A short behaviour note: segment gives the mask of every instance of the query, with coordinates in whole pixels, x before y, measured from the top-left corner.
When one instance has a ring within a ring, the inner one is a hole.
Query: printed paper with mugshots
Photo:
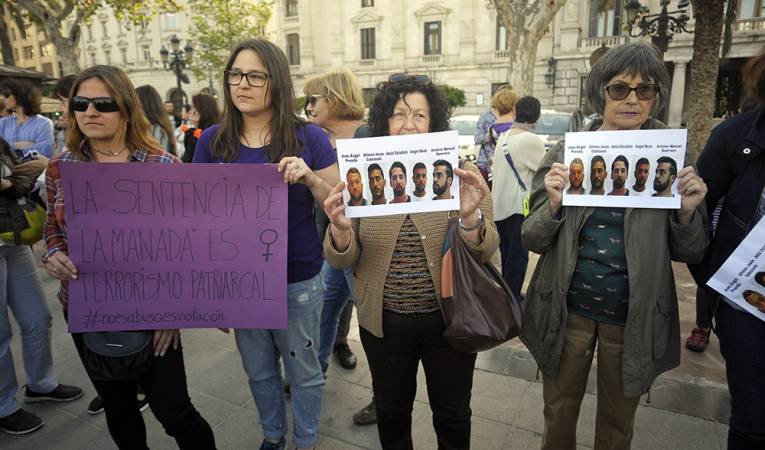
[[[347,184],[342,196],[346,205],[346,216],[351,218],[409,213],[459,210],[459,180],[453,169],[458,167],[458,135],[455,130],[435,133],[337,140],[337,153],[341,179]]]
[[[765,321],[765,219],[760,219],[758,223],[708,282],[707,285],[761,320]]]
[[[616,207],[680,209],[681,197],[677,190],[677,173],[683,166],[688,132],[683,129],[666,130],[602,131],[566,133],[565,140],[564,163],[569,166],[568,179],[562,202],[564,206]]]

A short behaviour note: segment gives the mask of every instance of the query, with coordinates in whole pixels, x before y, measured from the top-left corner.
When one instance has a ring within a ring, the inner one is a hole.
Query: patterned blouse
[[[427,313],[439,310],[435,289],[428,265],[420,234],[411,219],[408,215],[401,228],[395,246],[383,290],[383,309],[401,314],[420,313]]]

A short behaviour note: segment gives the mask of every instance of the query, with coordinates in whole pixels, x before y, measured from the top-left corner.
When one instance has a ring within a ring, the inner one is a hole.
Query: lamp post
[[[174,34],[170,40],[171,50],[169,50],[163,45],[160,51],[160,55],[163,66],[167,71],[171,71],[176,75],[177,88],[176,95],[173,101],[176,115],[180,116],[183,104],[183,98],[182,83],[190,83],[189,78],[183,71],[191,60],[194,50],[190,43],[187,42],[186,46],[181,50],[180,46],[181,40]]]
[[[555,86],[557,61],[553,56],[547,59],[548,69],[544,76],[545,78],[545,85],[550,88],[554,91]]]
[[[690,0],[679,0],[675,11],[668,11],[670,0],[661,0],[661,12],[657,14],[649,14],[650,11],[637,0],[629,0],[624,7],[627,13],[627,29],[630,36],[634,38],[642,36],[650,36],[653,44],[661,51],[662,55],[667,51],[669,43],[675,34],[683,32],[692,33],[685,28],[689,19],[687,11]]]

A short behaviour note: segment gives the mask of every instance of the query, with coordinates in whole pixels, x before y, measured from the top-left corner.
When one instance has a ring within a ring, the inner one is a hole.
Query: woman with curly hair
[[[24,157],[33,157],[40,154],[48,159],[52,155],[54,137],[53,132],[53,124],[51,120],[39,114],[41,105],[41,95],[39,90],[25,81],[9,79],[3,82],[0,92],[5,104],[5,108],[14,112],[14,114],[0,119],[0,136],[8,142],[14,151],[22,153]]]
[[[416,391],[419,363],[424,366],[430,404],[439,448],[469,448],[471,429],[470,399],[476,355],[457,352],[441,337],[446,325],[439,307],[442,251],[449,224],[449,214],[461,216],[459,235],[482,261],[488,262],[498,246],[498,235],[493,220],[491,194],[477,167],[468,162],[465,170],[452,168],[461,181],[459,211],[421,213],[351,219],[346,217],[342,193],[346,183],[341,183],[332,190],[323,206],[331,222],[324,241],[324,255],[334,268],[355,265],[353,289],[357,300],[361,339],[369,363],[375,396],[373,402],[377,417],[378,431],[382,449],[412,448],[412,409]],[[370,110],[369,123],[371,136],[403,135],[444,131],[449,129],[447,105],[439,89],[425,76],[396,74],[377,87],[379,91]]]

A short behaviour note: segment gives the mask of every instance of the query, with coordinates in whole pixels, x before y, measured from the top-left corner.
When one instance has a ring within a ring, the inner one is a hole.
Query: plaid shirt
[[[44,230],[44,238],[47,250],[43,258],[44,264],[54,254],[61,251],[67,252],[66,221],[64,199],[60,174],[61,162],[75,162],[80,161],[72,152],[64,151],[50,159],[46,173],[47,201],[47,220]],[[139,149],[132,153],[128,162],[165,163],[175,163],[180,162],[176,157],[168,153],[156,154]],[[66,310],[68,299],[68,281],[62,281],[58,293],[58,298]],[[85,162],[94,162],[95,160],[86,145],[83,145],[82,150],[86,157]]]

